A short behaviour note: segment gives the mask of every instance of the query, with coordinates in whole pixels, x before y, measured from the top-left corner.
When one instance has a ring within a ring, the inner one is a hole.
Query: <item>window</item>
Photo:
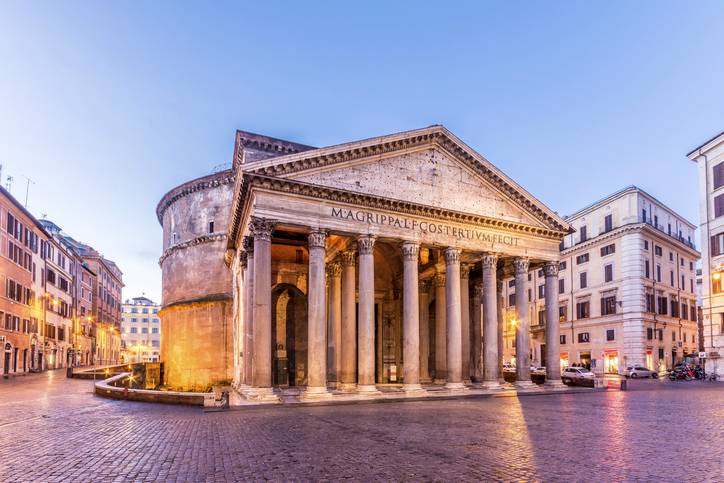
[[[538,297],[539,299],[543,299],[545,295],[545,285],[539,285],[538,288]]]
[[[559,287],[558,286],[559,292],[559,294],[563,294],[565,291],[565,279],[559,279],[558,283]]]
[[[649,244],[648,240],[644,240],[644,249],[647,250],[649,249]]]
[[[615,253],[615,244],[611,244],[605,246],[600,249],[600,253],[602,257],[605,256]]]
[[[604,232],[608,232],[612,230],[613,229],[612,216],[611,214],[605,216],[604,221]]]
[[[721,283],[721,274],[720,272],[716,272],[712,278],[712,291],[715,295],[722,292]]]
[[[685,277],[682,273],[681,278],[681,283],[680,287],[682,290],[685,289]]]
[[[565,270],[567,266],[567,262],[565,261],[561,261],[559,264],[559,270]],[[724,237],[724,234],[723,235]]]
[[[586,288],[587,288],[587,273],[585,272],[581,272],[579,275],[579,285],[581,289]]]
[[[713,173],[713,189],[717,189],[722,186],[724,186],[724,161],[712,167]]]
[[[648,340],[652,340],[653,338],[653,329],[650,327],[649,326],[646,330],[647,332],[647,336],[646,336]]]
[[[214,221],[210,221],[209,224],[209,233],[214,233]]]
[[[724,232],[711,236],[710,241],[710,246],[711,244],[710,251],[712,256],[718,256],[724,254]]]
[[[576,303],[576,311],[577,319],[585,319],[590,317],[590,301],[584,301]]]
[[[154,334],[158,334],[159,332],[159,331],[158,327],[153,327],[152,329],[152,333]]]
[[[673,288],[674,286],[674,274],[673,270],[671,271],[670,272],[670,284]]]
[[[643,209],[642,212],[643,221],[646,222],[647,220],[647,213],[646,209]]]
[[[515,306],[516,299],[515,294],[516,293],[510,293],[508,297],[508,306],[510,307]]]
[[[148,329],[147,327],[143,327],[142,329],[142,333],[144,334],[148,334]]]
[[[601,298],[601,316],[616,314],[616,296],[609,296]]]
[[[657,337],[659,341],[663,341],[663,329],[657,329]],[[659,357],[663,358],[663,355]]]
[[[159,347],[159,341],[157,340],[153,340],[152,342],[151,340],[152,347]]]
[[[587,239],[587,228],[585,225],[580,228],[580,242],[585,242]]]
[[[656,270],[657,275],[656,277],[658,282],[660,283],[661,281],[661,266],[659,265],[657,265]]]
[[[545,326],[545,309],[538,311],[538,325],[541,326]]]
[[[672,341],[676,341],[676,334],[675,330],[672,330]]]
[[[159,319],[157,318],[153,318],[152,321],[154,323],[158,323],[159,321]]]
[[[511,279],[508,283],[509,288],[511,288],[515,286],[515,279]]]
[[[585,263],[589,261],[589,255],[590,254],[586,253],[576,257],[576,263],[579,264]]]
[[[565,305],[561,305],[563,306],[559,306],[559,321],[562,322],[566,322],[567,320],[567,306]]]
[[[135,334],[137,333],[137,328],[135,327],[131,327],[130,332],[130,333]]]
[[[565,345],[566,343],[566,336],[567,335],[563,334],[561,335],[560,336],[560,344]]]
[[[663,252],[662,247],[657,245],[655,245],[654,249],[656,257],[657,256],[662,256]]]
[[[715,217],[719,217],[723,215],[724,215],[724,194],[720,194],[714,198],[714,207]]]
[[[609,341],[614,341],[615,339],[615,330],[613,329],[608,329],[606,332],[606,340]]]
[[[655,304],[654,298],[654,294],[652,293],[647,293],[646,296],[646,312],[653,313]]]
[[[670,254],[669,259],[671,261],[673,261],[673,252],[669,252],[669,256]]]
[[[661,315],[667,315],[668,299],[666,296],[659,296],[657,299],[658,308],[657,312]]]
[[[671,298],[670,302],[671,316],[674,317],[679,317],[679,304],[677,300]]]
[[[650,277],[650,265],[649,260],[645,260],[645,277],[648,278]]]
[[[692,302],[690,308],[690,320],[694,322],[697,322],[697,311],[696,306],[694,302]],[[722,331],[719,333],[724,332],[724,330]]]
[[[587,332],[581,332],[583,333],[578,333],[578,342],[581,343],[588,343],[590,340],[590,334]]]
[[[604,278],[605,282],[609,282],[613,281],[613,266],[612,264],[608,264],[604,266]]]

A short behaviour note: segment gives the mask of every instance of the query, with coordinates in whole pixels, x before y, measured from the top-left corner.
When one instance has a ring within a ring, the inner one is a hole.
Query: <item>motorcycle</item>
[[[669,372],[669,379],[672,381],[680,380],[684,380],[689,381],[693,379],[693,375],[689,369],[676,369]]]

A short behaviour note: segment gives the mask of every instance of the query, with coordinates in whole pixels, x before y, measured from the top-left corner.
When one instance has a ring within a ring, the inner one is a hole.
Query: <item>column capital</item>
[[[461,264],[460,269],[460,275],[461,279],[469,279],[469,275],[472,267],[470,264]]]
[[[418,283],[418,292],[427,294],[429,290],[430,284],[430,280],[426,279],[425,280],[421,279]]]
[[[451,247],[449,247],[444,250],[444,256],[446,265],[451,265],[459,263],[461,250]]]
[[[327,265],[327,273],[330,277],[335,278],[340,278],[342,274],[342,265],[338,262],[334,262]]]
[[[557,277],[559,272],[559,262],[550,261],[546,262],[543,268],[545,276],[548,277]]]
[[[420,245],[419,243],[410,241],[404,241],[401,246],[403,257],[403,261],[412,261],[417,262],[418,260]]]
[[[326,244],[327,232],[323,230],[313,230],[308,235],[308,244],[310,249],[315,248],[322,248],[322,249],[326,248]]]
[[[242,242],[244,251],[248,254],[249,257],[253,257],[254,251],[254,237],[252,236],[244,236]]]
[[[346,250],[341,252],[340,256],[341,264],[344,266],[354,266],[356,257],[356,251],[352,250]]]
[[[494,253],[487,253],[481,257],[481,263],[483,269],[495,269],[497,266],[498,258],[498,254]]]
[[[529,270],[529,264],[530,262],[528,258],[515,258],[513,261],[514,266],[516,275],[521,274],[526,274]]]
[[[376,240],[376,236],[372,235],[360,235],[357,239],[359,251],[360,255],[368,255],[373,254],[374,245]]]
[[[446,278],[445,274],[441,273],[437,273],[433,278],[432,280],[435,287],[444,287],[446,284]]]
[[[255,217],[251,217],[249,226],[252,233],[255,239],[259,239],[267,241],[271,241],[271,235],[273,230],[277,224],[277,221],[263,218]]]

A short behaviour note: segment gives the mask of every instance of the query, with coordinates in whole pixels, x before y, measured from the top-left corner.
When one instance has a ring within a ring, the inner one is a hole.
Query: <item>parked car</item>
[[[541,366],[537,367],[535,366],[531,366],[531,375],[544,376],[546,375],[546,368]]]
[[[516,370],[515,366],[514,366],[509,363],[504,363],[503,366],[503,372],[506,373],[514,373],[517,371]]]
[[[594,383],[595,376],[593,372],[583,367],[567,367],[562,371],[561,378],[563,383],[573,385],[588,385],[592,386]]]
[[[642,366],[637,365],[628,367],[623,371],[624,377],[637,378],[658,378],[658,372],[654,371]]]

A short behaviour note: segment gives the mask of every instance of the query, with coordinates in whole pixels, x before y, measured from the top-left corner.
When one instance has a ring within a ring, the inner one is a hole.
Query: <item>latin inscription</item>
[[[422,221],[386,214],[375,213],[362,210],[353,210],[331,207],[332,217],[336,218],[365,223],[370,225],[387,226],[426,233],[444,235],[456,238],[491,243],[497,243],[512,246],[518,246],[519,238],[509,235],[498,234],[475,229],[457,227],[431,221]]]

